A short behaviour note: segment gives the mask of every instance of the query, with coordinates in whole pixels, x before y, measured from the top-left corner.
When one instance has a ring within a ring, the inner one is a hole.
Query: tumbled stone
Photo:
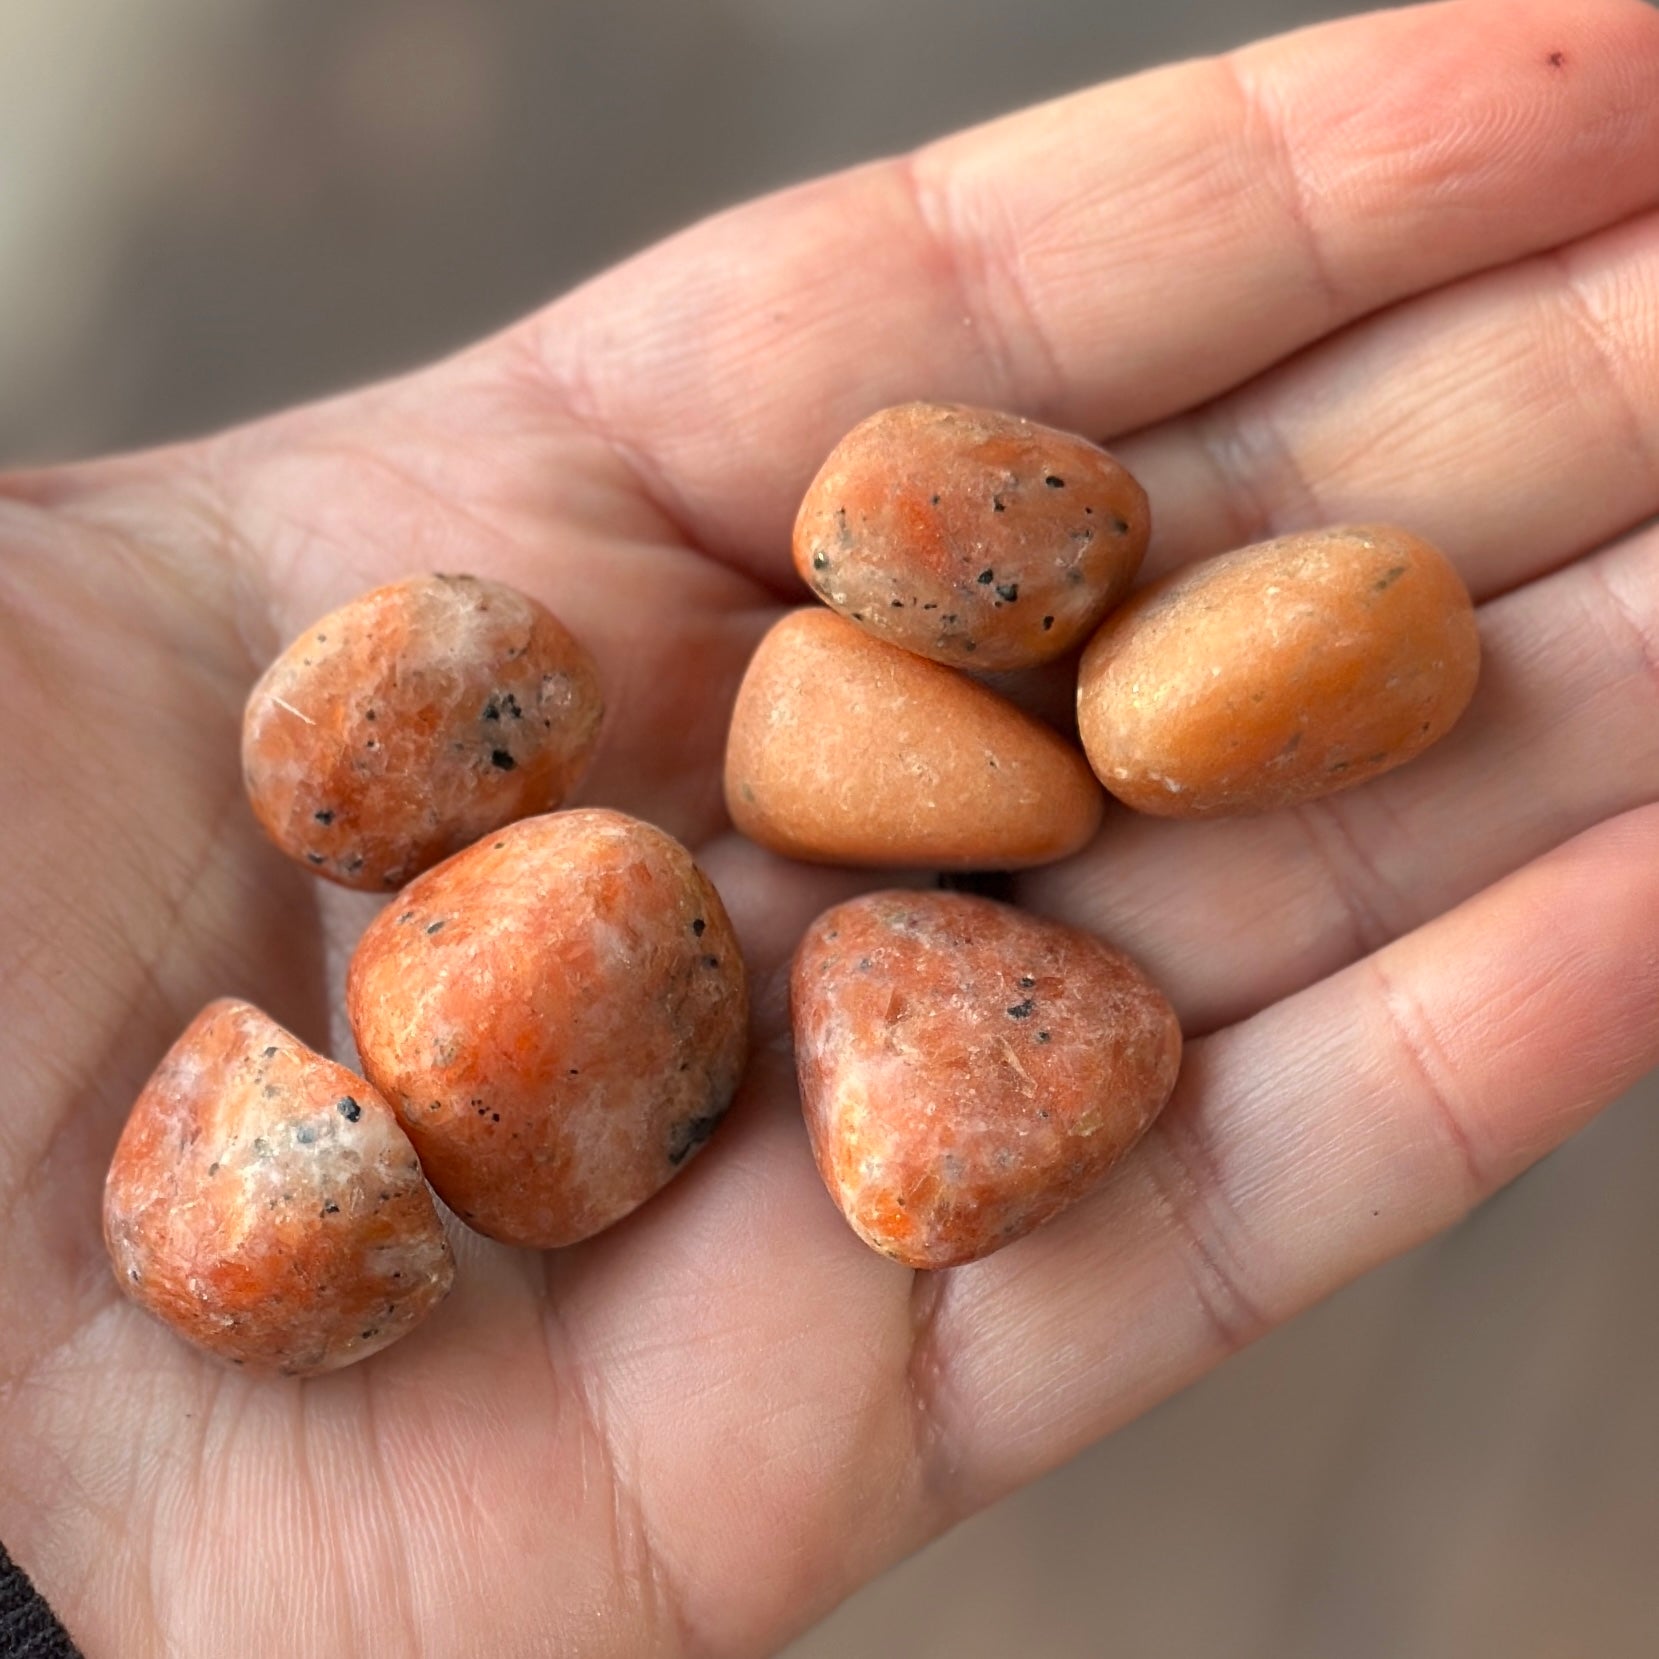
[[[453,1277],[452,1255],[413,1149],[384,1099],[358,1076],[316,1053],[249,1003],[220,999],[203,1010],[167,1054],[132,1108],[105,1184],[104,1231],[117,1280],[131,1298],[200,1348],[241,1368],[307,1375],[342,1367],[382,1349],[413,1328],[447,1293]]]
[[[320,619],[273,662],[251,692],[245,713],[242,750],[245,782],[255,815],[279,848],[314,873],[349,887],[386,892],[505,823],[558,807],[578,784],[597,745],[603,703],[590,655],[545,607],[506,585],[469,576],[421,575],[376,589]]]
[[[746,1059],[748,997],[744,963],[720,897],[683,847],[663,831],[614,811],[589,809],[528,819],[501,831],[417,879],[368,927],[349,966],[347,1009],[365,1071],[394,1105],[437,1192],[469,1225],[501,1241],[543,1248],[573,1243],[619,1221],[682,1170],[710,1136],[738,1086]]]
[[[1147,546],[1151,516],[1141,485],[1111,456],[1087,440],[1016,416],[952,404],[910,403],[881,411],[865,419],[837,444],[808,490],[795,523],[792,552],[799,575],[829,606],[877,637],[945,664],[977,670],[1012,669],[1052,661],[1081,643],[1131,586]]]
[[[1099,824],[1105,800],[1081,755],[1055,731],[968,677],[871,637],[827,610],[810,608],[784,617],[763,639],[742,682],[734,710],[726,760],[726,799],[734,824],[757,843],[801,860],[859,866],[1010,870],[1063,858],[1086,844]]]
[[[826,911],[807,931],[793,960],[791,1010],[804,1114],[818,1170],[851,1226],[873,1248],[915,1268],[939,1268],[973,1261],[1023,1236],[1084,1196],[1138,1140],[1171,1096],[1182,1040],[1172,1007],[1132,961],[1093,936],[992,901],[962,893],[890,891],[864,896]]]
[[[1470,702],[1479,673],[1480,641],[1468,591],[1446,557],[1420,537],[1390,526],[1360,526],[1296,533],[1186,567],[1149,586],[1108,618],[1083,655],[1077,696],[1080,731],[1094,772],[1115,796],[1144,813],[1176,817],[1212,817],[1266,811],[1347,789],[1405,763],[1444,736]]]

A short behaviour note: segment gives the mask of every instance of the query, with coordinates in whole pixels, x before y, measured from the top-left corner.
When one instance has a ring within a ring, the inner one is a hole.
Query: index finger
[[[612,440],[660,504],[698,545],[772,581],[787,582],[789,519],[811,472],[838,436],[871,408],[917,396],[1003,405],[1096,436],[1130,430],[1216,395],[1352,319],[1418,291],[1561,244],[1659,202],[1659,15],[1638,0],[1453,0],[1314,27],[1232,55],[1152,72],[1045,105],[895,159],[787,192],[708,221],[590,284],[489,347],[551,384],[557,403]]]

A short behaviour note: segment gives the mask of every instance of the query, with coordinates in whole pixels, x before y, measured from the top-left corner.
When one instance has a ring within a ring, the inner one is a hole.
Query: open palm
[[[1352,22],[1109,87],[716,219],[427,373],[207,441],[122,461],[0,478],[0,1015],[8,1037],[0,1168],[0,1533],[92,1654],[760,1655],[951,1521],[1055,1464],[1348,1278],[1444,1226],[1582,1124],[1659,1055],[1659,533],[1635,529],[1659,511],[1659,16],[1631,0],[1477,0]],[[786,865],[731,835],[718,788],[725,720],[749,651],[796,592],[786,551],[792,506],[830,443],[870,409],[915,396],[1000,405],[1108,440],[1152,493],[1157,569],[1299,525],[1388,517],[1445,545],[1479,600],[1488,668],[1465,723],[1421,763],[1335,800],[1245,823],[1181,825],[1113,816],[1084,856],[1021,880],[1019,898],[1122,943],[1170,990],[1191,1041],[1182,1085],[1158,1128],[1092,1201],[986,1263],[919,1277],[866,1251],[837,1218],[812,1169],[793,1094],[780,970],[808,918],[873,878]],[[173,1035],[214,994],[246,995],[320,1046],[336,1039],[341,954],[373,903],[318,886],[264,846],[240,797],[236,726],[247,685],[285,635],[366,586],[432,567],[496,574],[541,596],[595,649],[610,699],[609,738],[582,797],[651,818],[689,842],[724,891],[756,973],[758,1059],[731,1119],[688,1174],[628,1222],[584,1247],[542,1256],[462,1236],[456,1293],[412,1338],[354,1371],[301,1384],[233,1375],[189,1351],[118,1296],[96,1223],[102,1174],[130,1099]]]

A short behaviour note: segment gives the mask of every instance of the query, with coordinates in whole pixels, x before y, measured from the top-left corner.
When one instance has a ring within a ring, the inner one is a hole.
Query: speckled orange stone
[[[244,718],[242,753],[245,783],[255,815],[279,848],[317,874],[352,888],[389,890],[505,823],[558,807],[580,781],[595,748],[602,719],[602,699],[592,659],[562,624],[539,603],[506,585],[469,576],[423,575],[376,589],[322,618],[273,662],[251,692]]]
[[[1471,699],[1479,673],[1479,638],[1468,591],[1446,557],[1421,538],[1391,526],[1358,526],[1286,536],[1185,568],[1148,587],[1108,619],[1082,656],[1078,694],[1079,725],[1089,761],[1110,792],[1141,812],[1173,817],[1208,817],[1268,811],[1348,788],[1409,761],[1449,731]]]
[[[756,842],[797,859],[846,865],[954,869],[1012,869],[1064,858],[1088,842],[1099,824],[1105,800],[1081,755],[1058,734],[972,679],[872,637],[825,609],[790,613],[765,636],[750,663],[734,708],[726,760],[726,800],[735,825]]]
[[[877,637],[942,663],[978,670],[1024,668],[1055,659],[1079,644],[1126,593],[1141,563],[1151,530],[1148,501],[1139,484],[1111,455],[1079,437],[1009,414],[957,405],[918,402],[886,409],[862,421],[835,447],[803,499],[794,529],[793,554],[798,573],[827,604]]]
[[[819,1172],[853,1229],[873,1248],[915,1268],[940,1268],[975,1260],[1032,1231],[1086,1194],[1141,1136],[1171,1095],[1179,1064],[1182,1037],[1171,1006],[1132,961],[1092,936],[983,898],[948,892],[880,892],[834,907],[813,923],[798,948],[792,969],[791,1007],[804,1114]]]
[[[718,894],[681,845],[659,829],[616,812],[591,808],[535,818],[510,826],[416,880],[370,925],[349,965],[348,1012],[365,1071],[394,1104],[438,1193],[471,1227],[506,1242],[543,1248],[574,1243],[620,1220],[680,1172],[711,1134],[738,1087],[746,1059],[748,1000],[744,962]]]
[[[243,1002],[220,999],[203,1010],[166,1055],[132,1109],[107,1176],[103,1228],[117,1280],[131,1298],[199,1347],[236,1366],[303,1376],[336,1369],[382,1349],[413,1328],[445,1296],[453,1280],[453,1257],[412,1147],[383,1098],[354,1074],[312,1051],[259,1010]]]

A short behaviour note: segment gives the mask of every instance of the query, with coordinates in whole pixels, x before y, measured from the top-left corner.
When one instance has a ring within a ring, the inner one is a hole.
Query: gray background
[[[181,435],[415,363],[497,325],[667,230],[745,195],[1147,64],[1358,8],[1296,0],[1130,4],[1125,0],[765,0],[0,0],[0,460],[67,455]],[[1369,1278],[1045,1482],[959,1531],[873,1587],[792,1650],[796,1659],[902,1654],[909,1658],[1329,1659],[1550,1659],[1659,1653],[1659,1329],[1650,1282],[1659,1231],[1649,1172],[1659,1167],[1659,1121],[1649,1087],[1446,1239]]]

